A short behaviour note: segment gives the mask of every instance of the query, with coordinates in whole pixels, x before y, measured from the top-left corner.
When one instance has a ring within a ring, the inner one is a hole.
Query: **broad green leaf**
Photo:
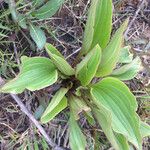
[[[18,76],[14,79],[5,84],[0,90],[1,92],[8,93],[12,93],[16,94],[17,93],[21,93],[26,89],[33,91],[38,90],[39,90],[48,86],[51,85],[57,81],[57,78],[58,74],[56,68],[52,63],[50,59],[42,57],[30,57],[32,58],[26,57],[25,56],[21,58],[22,60],[21,70]]]
[[[65,59],[62,55],[55,47],[50,44],[47,43],[45,46],[45,48],[47,52],[51,58],[54,64],[55,64],[59,71],[65,75],[66,75],[70,76],[75,74],[75,71],[74,70],[70,65]]]
[[[123,66],[119,68],[114,70],[111,75],[113,77],[117,78],[121,80],[129,80],[135,77],[139,71],[141,66],[141,62],[139,57],[136,57],[131,63],[124,65]]]
[[[18,23],[21,28],[26,29],[27,29],[27,24],[25,16],[21,14],[18,14]]]
[[[64,88],[61,88],[54,96],[51,101],[50,104],[49,104],[41,118],[41,122],[44,123],[46,123],[50,121],[59,113],[64,109],[67,107],[67,98],[65,96],[66,92],[67,94],[68,89]]]
[[[127,46],[122,48],[121,47],[120,54],[119,58],[118,63],[131,63],[133,58],[133,54],[129,52],[131,51],[128,51],[132,48],[129,46]]]
[[[31,14],[34,16],[39,19],[47,19],[51,17],[58,11],[62,4],[63,4],[64,0],[49,0],[47,3],[40,8]]]
[[[142,140],[140,132],[140,128],[139,119],[136,113],[137,107],[137,105],[136,100],[134,96],[130,91],[129,89],[124,83],[117,79],[115,78],[109,77],[102,80],[93,86],[91,90],[91,93],[93,97],[93,100],[96,104],[101,106],[101,105],[109,110],[111,114],[112,118],[112,127],[114,131],[123,135],[127,138],[127,140],[133,144],[137,149],[141,149],[142,145]]]
[[[103,77],[108,75],[111,74],[111,73],[115,67],[120,55],[120,51],[123,40],[123,34],[126,28],[128,21],[127,19],[122,25],[116,32],[108,45],[103,51],[102,56],[101,62],[98,68],[96,75],[98,77]]]
[[[74,116],[75,120],[78,120],[79,118],[79,114],[84,111],[85,112],[89,112],[90,110],[90,109],[87,105],[82,98],[79,98],[75,96],[71,95],[70,94],[69,101],[70,110]]]
[[[112,26],[112,0],[92,0],[91,7],[90,6],[87,22],[86,24],[84,36],[83,43],[81,51],[81,55],[84,54],[86,54],[98,44],[99,44],[102,49],[104,49],[108,43],[110,39],[111,30]]]
[[[70,112],[69,127],[69,142],[71,149],[72,150],[85,150],[86,146],[86,139],[79,126],[75,119],[73,114],[71,113]]]
[[[93,50],[89,52],[81,62],[77,65],[76,70],[76,75],[77,79],[79,79],[81,83],[81,84],[85,86],[89,84],[95,75],[101,60],[101,47],[100,49],[99,45],[96,45],[93,49]]]
[[[148,124],[141,121],[140,128],[141,133],[142,137],[143,138],[149,136],[150,136],[150,125],[148,125]]]
[[[111,114],[109,110],[103,106],[99,104],[98,105],[96,101],[96,106],[92,106],[91,108],[93,113],[95,117],[105,134],[108,139],[112,145],[116,150],[127,150],[129,149],[128,146],[127,140],[120,134],[114,133],[112,126],[112,118]]]
[[[36,44],[39,49],[42,49],[44,46],[46,42],[46,37],[44,31],[43,33],[43,29],[42,31],[39,27],[32,25],[34,24],[30,24],[29,28],[30,30],[30,34],[32,38]]]

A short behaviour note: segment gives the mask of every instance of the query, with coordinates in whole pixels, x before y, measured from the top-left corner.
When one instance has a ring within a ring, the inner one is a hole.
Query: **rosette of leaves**
[[[1,89],[1,92],[6,93],[20,93],[27,89],[33,91],[38,90],[51,85],[57,82],[58,76],[62,81],[61,88],[56,92],[47,107],[41,118],[41,123],[46,123],[52,120],[55,116],[69,106],[70,113],[69,126],[69,139],[71,150],[85,150],[87,147],[87,141],[86,137],[78,123],[81,113],[86,117],[89,124],[93,125],[97,122],[111,144],[116,150],[129,150],[132,146],[138,150],[142,150],[142,138],[150,135],[150,126],[140,120],[140,118],[136,112],[138,105],[135,97],[125,83],[120,80],[127,80],[135,77],[140,67],[140,63],[138,58],[133,58],[133,56],[130,52],[128,47],[122,48],[123,42],[123,35],[128,23],[127,19],[110,39],[112,25],[112,0],[92,0],[86,25],[82,48],[80,54],[80,61],[74,68],[69,64],[61,53],[52,45],[48,43],[44,47],[51,58],[37,57],[21,57],[22,63],[19,75],[14,79],[5,84]]]
[[[51,17],[57,12],[64,2],[64,0],[34,0],[30,3],[32,4],[27,4],[26,2],[22,2],[22,8],[24,8],[31,5],[33,7],[28,10],[28,7],[26,11],[17,11],[17,7],[15,7],[14,2],[13,0],[8,0],[9,8],[10,12],[15,23],[17,23],[20,28],[29,30],[30,34],[31,37],[36,44],[39,49],[42,49],[46,43],[46,38],[45,33],[39,25],[35,24],[35,22],[39,21],[43,21],[50,18]],[[15,5],[18,6],[18,4]]]

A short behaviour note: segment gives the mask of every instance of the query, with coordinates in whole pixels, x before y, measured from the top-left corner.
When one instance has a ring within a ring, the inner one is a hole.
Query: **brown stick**
[[[134,16],[129,24],[127,29],[124,34],[125,38],[127,38],[127,33],[128,35],[129,30],[134,23],[134,22],[140,11],[143,7],[145,2],[145,0],[142,0],[139,5],[137,10],[134,15]]]
[[[44,137],[47,142],[53,149],[54,150],[66,150],[64,148],[60,147],[54,143],[52,139],[48,136],[44,129],[40,124],[35,118],[29,111],[21,101],[21,100],[18,96],[14,94],[10,94],[11,96],[16,102],[20,107],[23,113],[24,112],[34,124],[39,130],[40,132]]]

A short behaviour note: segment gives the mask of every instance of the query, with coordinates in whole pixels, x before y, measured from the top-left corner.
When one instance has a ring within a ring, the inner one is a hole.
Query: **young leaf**
[[[45,34],[39,27],[35,26],[32,24],[31,23],[29,27],[30,31],[30,34],[32,38],[36,44],[39,49],[42,49],[44,46],[46,42],[46,38]]]
[[[86,54],[92,49],[96,46],[95,45],[99,44],[102,49],[104,49],[108,43],[110,39],[111,30],[112,26],[112,0],[92,0],[92,3],[90,8],[86,25],[85,30],[84,36],[83,43],[81,51],[81,55]]]
[[[141,62],[139,57],[136,57],[131,63],[124,65],[123,66],[119,68],[114,70],[111,75],[113,77],[117,78],[121,80],[129,80],[135,77],[139,71],[141,66]]]
[[[84,101],[84,100],[75,96],[72,95],[68,98],[70,98],[69,101],[70,110],[74,116],[75,120],[78,120],[79,119],[79,115],[82,111],[87,112],[91,111],[90,110],[90,109]]]
[[[102,56],[101,62],[98,68],[96,75],[98,77],[103,77],[109,75],[113,70],[116,65],[116,64],[118,61],[120,53],[121,46],[123,39],[123,34],[126,28],[128,21],[129,20],[126,20],[119,29],[118,29],[108,45],[103,51]]]
[[[54,96],[51,101],[50,104],[49,104],[41,118],[41,122],[44,123],[46,123],[50,121],[59,113],[64,109],[67,107],[67,98],[65,96],[66,92],[67,94],[68,89],[64,88],[61,88]]]
[[[61,54],[55,47],[50,44],[47,43],[45,46],[45,48],[47,52],[51,58],[53,62],[56,66],[60,72],[61,72],[65,75],[66,75],[70,76],[75,74],[75,71],[74,70],[65,59]]]
[[[58,10],[61,6],[63,4],[64,0],[49,0],[46,4],[31,14],[34,16],[39,19],[47,19],[53,16]]]
[[[112,117],[110,111],[106,109],[106,108],[99,104],[96,104],[96,106],[92,106],[91,108],[93,113],[95,117],[105,134],[108,139],[112,145],[116,150],[129,150],[129,146],[127,142],[126,138],[125,138],[120,134],[115,133],[113,132],[112,123]]]
[[[89,84],[95,75],[101,60],[101,47],[100,49],[99,45],[96,45],[93,49],[93,50],[89,52],[83,60],[77,65],[76,70],[76,75],[77,79],[79,79],[81,83],[81,84],[85,86]]]
[[[26,89],[33,91],[38,90],[39,90],[50,85],[51,85],[57,81],[57,78],[58,74],[56,68],[48,58],[40,57],[35,57],[29,58],[24,56],[24,57],[21,58],[22,60],[21,70],[18,76],[14,79],[5,84],[0,90],[1,92],[6,93],[15,93],[13,94],[21,93]]]
[[[102,80],[93,86],[91,90],[91,93],[93,97],[93,101],[97,104],[95,105],[101,105],[107,109],[111,112],[112,120],[112,126],[114,131],[123,135],[127,138],[127,140],[133,144],[137,149],[141,149],[142,145],[142,140],[140,130],[139,119],[136,113],[137,107],[136,99],[135,98],[132,94],[128,88],[124,83],[117,79],[110,77],[109,77]]]
[[[130,46],[126,46],[126,47],[121,48],[120,52],[120,56],[118,62],[119,63],[131,63],[133,58],[133,54],[131,54],[129,50],[130,50],[131,47]]]
[[[73,114],[71,113],[70,113],[69,128],[69,141],[71,149],[72,150],[85,150],[86,146],[86,139],[77,123],[75,119]]]

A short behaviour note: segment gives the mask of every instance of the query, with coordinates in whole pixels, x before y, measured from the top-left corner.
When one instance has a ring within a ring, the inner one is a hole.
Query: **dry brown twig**
[[[138,15],[141,9],[143,8],[146,1],[144,0],[142,0],[140,3],[138,8],[134,15],[134,16],[128,26],[127,29],[124,34],[124,35],[127,40],[127,35],[129,31],[129,30],[134,23],[136,19],[136,18]]]
[[[10,94],[11,96],[16,102],[19,106],[21,108],[22,112],[24,112],[32,122],[39,130],[40,132],[44,137],[47,142],[53,149],[54,150],[66,150],[64,148],[60,147],[54,143],[52,139],[48,136],[44,129],[40,124],[35,118],[29,111],[22,102],[20,98],[16,95],[14,94]]]

